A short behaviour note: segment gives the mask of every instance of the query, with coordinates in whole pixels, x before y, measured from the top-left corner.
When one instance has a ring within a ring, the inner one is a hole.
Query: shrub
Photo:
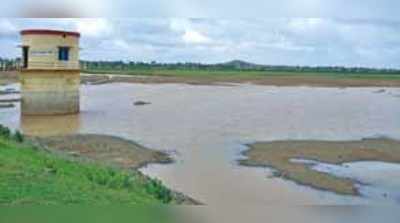
[[[159,180],[153,179],[155,180],[151,180],[146,184],[146,188],[147,192],[153,195],[164,203],[170,203],[172,200],[172,194],[170,190],[164,186],[160,180]]]
[[[88,179],[94,183],[95,183],[99,185],[106,186],[109,180],[109,176],[108,176],[107,172],[102,169],[100,169],[97,171],[89,172],[88,177]]]
[[[110,177],[108,184],[108,187],[111,188],[115,189],[128,188],[132,186],[133,185],[133,181],[130,175],[126,173],[119,173]]]
[[[11,134],[11,132],[9,128],[2,125],[0,125],[0,136],[4,136],[2,137],[9,139]]]
[[[58,169],[56,160],[52,159],[44,159],[43,162],[47,172],[55,174],[57,173]]]
[[[7,127],[0,124],[0,136],[5,138],[7,139],[11,139],[19,143],[25,142],[24,141],[24,135],[18,130],[17,129],[13,135],[11,131],[8,127]]]
[[[15,141],[20,142],[18,143],[22,143],[24,141],[24,137],[22,133],[21,132],[17,130],[14,135],[13,137]]]

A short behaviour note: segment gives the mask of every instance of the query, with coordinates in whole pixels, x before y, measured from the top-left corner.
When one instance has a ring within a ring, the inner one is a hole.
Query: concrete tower
[[[70,114],[79,112],[79,93],[80,77],[79,54],[79,42],[80,34],[75,32],[71,32],[51,30],[30,29],[21,31],[22,49],[21,88],[21,93],[22,97],[21,110],[22,114],[29,115],[43,115]]]

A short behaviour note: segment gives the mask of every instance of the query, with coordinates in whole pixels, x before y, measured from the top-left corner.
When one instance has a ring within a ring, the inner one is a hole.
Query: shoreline
[[[81,76],[81,84],[92,84],[94,85],[110,83],[130,83],[153,84],[167,84],[171,83],[195,85],[235,86],[237,84],[248,84],[283,87],[297,86],[320,87],[374,87],[400,87],[400,79],[398,80],[361,79],[347,78],[339,78],[324,76],[300,76],[302,75],[294,76],[279,76],[257,77],[244,77],[246,78],[224,76],[222,77],[217,76],[213,77],[193,77],[171,76],[141,76],[133,75],[111,74],[91,74],[83,73]]]
[[[341,76],[337,77],[333,76],[297,74],[299,75],[283,75],[249,76],[240,76],[230,75],[220,76],[216,75],[198,76],[192,75],[194,76],[152,75],[140,75],[118,74],[99,74],[81,73],[81,84],[86,84],[97,85],[111,83],[130,83],[153,84],[165,84],[172,83],[181,84],[200,85],[233,86],[246,83],[249,84],[284,87],[295,86],[324,87],[336,87],[340,88],[351,87],[400,87],[400,79],[395,78],[393,79],[361,77],[362,78],[346,77]],[[17,83],[19,79],[18,72],[0,72],[0,84],[4,85],[13,83]]]

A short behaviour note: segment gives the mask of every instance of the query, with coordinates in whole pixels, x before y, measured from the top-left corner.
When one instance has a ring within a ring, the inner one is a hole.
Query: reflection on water
[[[79,115],[67,115],[45,116],[35,116],[21,115],[20,123],[23,133],[27,135],[40,136],[49,136],[60,135],[73,134],[78,131],[80,126],[80,122]]]
[[[389,88],[383,93],[375,93],[378,88],[349,88],[345,89],[296,87],[278,87],[243,85],[233,87],[197,86],[178,84],[147,85],[137,84],[108,84],[95,86],[81,86],[81,103],[82,113],[78,116],[68,116],[55,118],[19,119],[19,108],[0,112],[0,122],[36,134],[69,134],[74,132],[108,134],[132,139],[148,147],[171,152],[177,162],[170,165],[152,165],[141,170],[146,174],[160,178],[169,186],[211,205],[262,204],[342,204],[380,202],[373,199],[340,196],[327,192],[317,191],[285,180],[267,178],[271,173],[269,169],[240,167],[235,163],[245,148],[244,144],[256,141],[295,139],[348,140],[383,135],[400,139],[400,103],[399,98],[391,96],[400,94],[400,89]],[[152,105],[142,106],[132,106],[137,100],[149,101]]]

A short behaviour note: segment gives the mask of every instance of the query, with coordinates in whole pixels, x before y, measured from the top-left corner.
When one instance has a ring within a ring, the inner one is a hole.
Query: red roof
[[[66,31],[57,30],[39,29],[26,29],[28,30],[23,30],[20,32],[22,36],[23,35],[27,35],[31,34],[40,35],[61,35],[74,36],[79,38],[80,37],[80,33],[76,32],[72,32]]]

